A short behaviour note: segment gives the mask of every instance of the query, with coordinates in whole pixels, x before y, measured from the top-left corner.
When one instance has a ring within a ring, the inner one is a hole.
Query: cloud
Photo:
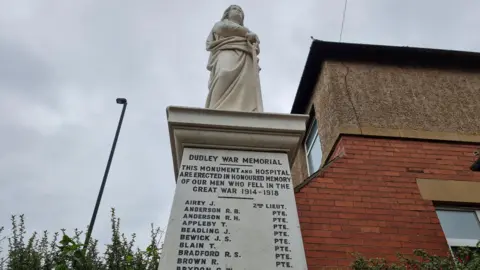
[[[405,46],[478,51],[478,39],[472,39],[469,33],[476,31],[478,21],[475,10],[479,10],[480,2],[468,0],[461,2],[448,0],[436,1],[430,0],[421,2],[412,0],[401,1],[359,0],[360,1],[350,1],[347,11],[344,35],[349,42],[367,43]]]
[[[148,240],[150,222],[166,227],[175,188],[165,111],[168,105],[203,106],[207,91],[208,72],[205,68],[208,55],[205,49],[205,40],[212,26],[231,3],[223,0],[207,1],[125,1],[0,0],[0,150],[0,225],[9,225],[9,214],[26,214],[28,229],[57,231],[61,229],[84,228],[89,222],[112,142],[121,108],[114,100],[118,97],[128,97],[129,104],[93,235],[105,243],[109,236],[109,207],[116,207],[125,232],[136,232],[141,245],[145,245]],[[260,36],[262,49],[260,57],[262,88],[266,111],[289,113],[311,43],[310,36],[324,40],[338,41],[344,5],[343,1],[277,1],[267,4],[256,1],[241,0],[237,2],[246,11],[246,25]],[[392,1],[361,0],[349,2],[342,41],[353,42],[432,47],[467,50],[479,50],[479,40],[474,34],[479,21],[476,11],[479,4],[473,1]]]

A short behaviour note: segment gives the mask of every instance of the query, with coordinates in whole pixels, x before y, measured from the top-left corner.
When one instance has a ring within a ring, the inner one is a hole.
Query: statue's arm
[[[241,37],[245,37],[246,35],[249,31],[247,28],[240,25],[227,20],[225,20],[216,23],[213,28],[213,31],[218,35],[224,37],[237,36]]]

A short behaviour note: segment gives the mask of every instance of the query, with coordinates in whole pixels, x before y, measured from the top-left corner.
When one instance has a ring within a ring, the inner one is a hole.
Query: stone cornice
[[[224,149],[287,153],[291,165],[292,164],[305,132],[308,115],[277,114],[271,113],[258,113],[231,111],[226,111],[198,108],[179,107],[169,106],[167,110],[167,115],[172,151],[175,174],[176,179],[178,174],[178,168],[181,162],[184,147],[199,148]]]

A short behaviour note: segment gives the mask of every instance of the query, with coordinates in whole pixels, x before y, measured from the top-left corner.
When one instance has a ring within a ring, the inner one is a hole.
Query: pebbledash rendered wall
[[[463,71],[456,69],[441,69],[383,65],[372,63],[359,63],[330,61],[327,59],[323,64],[308,105],[301,113],[309,114],[313,105],[318,124],[324,162],[327,158],[340,134],[375,135],[379,136],[472,142],[480,142],[480,117],[477,117],[480,107],[480,71]],[[300,149],[292,169],[297,184],[306,178],[306,163],[304,150]]]
[[[427,179],[440,183],[451,180],[458,184],[466,182],[480,182],[480,173],[468,170],[473,161],[472,154],[479,145],[464,143],[456,143],[354,136],[342,136],[336,145],[332,158],[338,157],[316,177],[297,187],[296,200],[309,270],[330,269],[326,267],[347,267],[354,259],[351,253],[358,252],[369,257],[382,257],[393,261],[397,252],[411,254],[414,249],[424,249],[438,255],[447,255],[449,250],[432,201],[424,198],[425,194],[421,194],[418,182]],[[480,200],[478,189],[469,194],[460,194],[468,200]]]

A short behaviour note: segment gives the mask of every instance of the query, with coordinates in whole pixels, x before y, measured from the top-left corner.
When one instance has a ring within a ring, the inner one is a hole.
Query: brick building
[[[296,199],[308,265],[310,270],[348,266],[353,260],[351,253],[358,252],[368,257],[383,257],[393,261],[397,252],[411,254],[414,249],[421,248],[438,255],[446,254],[458,246],[474,246],[480,237],[480,172],[476,172],[474,152],[480,148],[480,54],[439,50],[326,42],[315,40],[312,44],[291,113],[311,115],[304,147],[299,149],[292,170],[293,177],[296,187]]]

